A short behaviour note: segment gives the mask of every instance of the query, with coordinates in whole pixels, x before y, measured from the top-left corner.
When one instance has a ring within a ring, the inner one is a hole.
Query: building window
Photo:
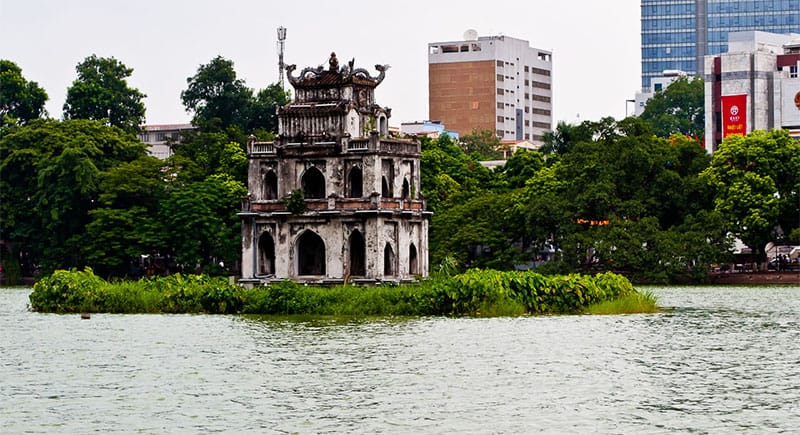
[[[302,276],[307,275],[323,275],[326,273],[325,252],[325,246],[323,241],[319,235],[312,231],[308,230],[301,235],[297,242],[298,274]]]
[[[530,99],[530,95],[529,93],[525,93],[524,96],[525,100],[529,100]]]
[[[529,72],[529,66],[524,66],[524,72],[527,72],[525,73]]]
[[[532,83],[532,87],[536,88],[545,89],[551,89],[551,85],[548,83],[546,83],[534,81]]]
[[[382,176],[382,189],[381,193],[383,198],[391,198],[392,196],[391,188],[386,176]]]
[[[504,103],[502,102],[498,102],[497,104],[497,108],[500,109],[504,109]]]
[[[499,123],[503,123],[504,121],[504,117],[502,116],[497,116],[497,122]]]
[[[793,65],[789,67],[789,77],[792,78],[798,78],[798,67],[797,65]]]
[[[394,268],[395,258],[394,253],[392,248],[390,244],[386,243],[384,250],[384,276],[391,276],[395,275],[395,266]]]
[[[263,199],[268,200],[274,200],[278,198],[278,180],[276,175],[274,171],[270,170],[266,173],[264,178],[263,193]]]
[[[529,105],[528,107],[527,105],[524,109],[525,114],[526,113],[529,113],[530,109]]]
[[[535,101],[544,102],[548,103],[551,102],[551,98],[546,96],[542,96],[534,94],[531,98]]]
[[[530,126],[530,122],[529,120],[525,120],[524,123],[525,126],[528,127]]]
[[[264,232],[259,238],[258,245],[258,275],[261,276],[273,275],[275,272],[275,254],[274,241],[272,237],[268,232]]]
[[[504,95],[504,89],[500,88],[497,88],[497,95]]]
[[[533,123],[533,127],[535,127],[545,129],[550,129],[550,125],[549,123],[537,122],[534,121]]]
[[[419,274],[418,267],[418,259],[417,250],[414,244],[412,242],[409,247],[409,274],[414,275]]]
[[[532,72],[535,74],[546,76],[550,76],[551,74],[552,73],[548,70],[539,68],[532,68]]]
[[[304,174],[301,181],[303,191],[306,199],[324,199],[325,195],[325,179],[320,170],[315,167],[311,167]]]
[[[496,77],[497,77],[497,81],[499,82],[503,82],[504,80],[504,76],[501,74],[497,74]]]
[[[471,104],[472,109],[475,110],[479,109],[479,102],[477,101],[473,101]]]
[[[504,135],[504,132],[501,130],[496,130],[496,134],[498,138],[499,136],[501,139]]]
[[[348,197],[353,198],[359,198],[363,196],[363,178],[361,169],[357,167],[353,167],[350,172],[349,181],[348,179],[349,189],[349,193]]]
[[[531,111],[535,114],[547,116],[549,116],[551,115],[551,111],[546,109],[537,109],[535,108]]]
[[[350,259],[349,267],[351,276],[364,276],[366,273],[366,246],[364,237],[359,230],[355,229],[351,234],[349,239]]]
[[[529,140],[530,138],[530,134],[526,133],[524,136],[525,140]]]
[[[502,67],[504,66],[503,61],[500,60],[496,61],[497,68],[498,67]]]

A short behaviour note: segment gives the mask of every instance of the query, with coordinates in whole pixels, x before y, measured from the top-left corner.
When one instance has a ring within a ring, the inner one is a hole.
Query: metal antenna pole
[[[278,66],[279,68],[279,81],[282,91],[284,88],[284,54],[286,34],[286,28],[281,26],[277,30],[278,41],[277,42],[277,46],[279,58]]]

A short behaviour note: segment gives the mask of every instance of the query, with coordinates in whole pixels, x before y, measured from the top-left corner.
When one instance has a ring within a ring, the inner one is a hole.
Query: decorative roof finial
[[[332,52],[330,56],[329,63],[329,71],[334,72],[338,72],[339,67],[338,60],[337,60],[335,52]]]

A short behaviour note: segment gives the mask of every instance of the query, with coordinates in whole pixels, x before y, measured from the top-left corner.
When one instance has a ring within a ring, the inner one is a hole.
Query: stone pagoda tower
[[[254,284],[286,279],[318,283],[408,281],[428,275],[428,227],[430,215],[420,194],[420,144],[414,139],[392,138],[387,129],[391,111],[376,104],[373,91],[383,81],[388,66],[375,65],[379,76],[373,77],[366,69],[354,68],[353,61],[341,67],[332,52],[328,67],[306,68],[294,77],[295,65],[287,65],[288,79],[294,89],[294,101],[278,109],[279,133],[274,142],[256,142],[252,136],[247,145],[249,163],[248,178],[249,196],[240,215],[242,219],[242,284]]]

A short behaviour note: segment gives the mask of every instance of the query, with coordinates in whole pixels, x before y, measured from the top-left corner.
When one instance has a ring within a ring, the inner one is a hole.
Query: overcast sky
[[[375,76],[374,64],[391,64],[385,80],[376,90],[378,104],[392,108],[391,125],[428,119],[427,43],[462,39],[465,29],[475,29],[480,36],[505,35],[529,41],[532,47],[553,51],[554,121],[596,120],[605,116],[624,117],[627,102],[640,86],[640,4],[638,0],[540,0],[493,2],[479,1],[415,1],[352,2],[311,0],[268,1],[244,0],[0,0],[0,57],[19,64],[26,79],[38,82],[50,96],[46,107],[51,117],[60,118],[67,88],[76,77],[75,66],[88,56],[114,57],[135,70],[128,83],[146,94],[146,115],[148,124],[181,123],[190,119],[180,101],[180,92],[186,88],[186,79],[218,54],[233,61],[238,77],[257,90],[278,81],[276,30],[280,25],[288,28],[284,62],[302,67],[324,64],[333,50],[341,62],[354,58],[356,66],[366,68]]]

